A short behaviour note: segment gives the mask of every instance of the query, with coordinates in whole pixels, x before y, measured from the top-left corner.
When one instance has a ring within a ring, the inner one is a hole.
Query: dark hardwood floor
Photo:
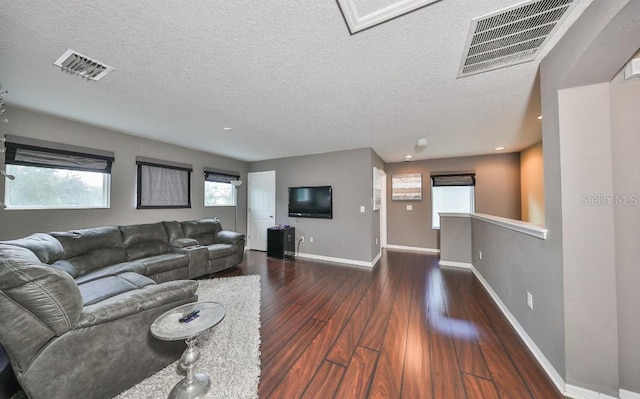
[[[253,274],[262,275],[261,353],[262,371],[259,393],[261,398],[418,398],[422,399],[563,398],[559,393],[483,288],[470,271],[438,267],[438,256],[414,252],[385,251],[380,262],[372,269],[305,260],[274,260],[260,252],[248,251],[243,264],[213,277]]]

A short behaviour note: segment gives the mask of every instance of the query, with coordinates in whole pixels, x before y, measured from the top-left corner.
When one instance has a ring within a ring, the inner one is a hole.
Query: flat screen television
[[[290,217],[317,218],[332,219],[332,186],[316,186],[314,187],[289,187],[289,196],[288,211]]]

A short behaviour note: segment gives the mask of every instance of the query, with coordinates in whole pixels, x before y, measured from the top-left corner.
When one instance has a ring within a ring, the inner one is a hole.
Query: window
[[[236,206],[237,202],[237,187],[234,183],[239,182],[239,174],[235,172],[230,172],[206,168],[204,169],[204,207],[215,206]]]
[[[105,151],[74,146],[17,136],[6,135],[6,173],[12,177],[6,180],[5,191],[5,203],[8,209],[62,209],[85,208],[109,208],[111,166],[114,160],[113,153]]]
[[[136,157],[137,169],[137,209],[185,208],[191,208],[190,191],[190,178],[192,169],[191,165],[177,163],[141,157]]]
[[[475,174],[457,174],[455,175],[435,175],[431,176],[432,180],[432,229],[440,229],[440,220],[439,213],[473,213],[475,210],[474,198]]]

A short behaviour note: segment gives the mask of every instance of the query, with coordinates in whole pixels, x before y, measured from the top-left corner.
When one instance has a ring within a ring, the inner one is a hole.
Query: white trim
[[[371,263],[373,268],[378,261],[379,261],[382,255],[382,250],[380,250],[378,254],[376,256],[372,261]]]
[[[440,218],[445,217],[451,217],[466,218],[470,218],[471,216],[471,214],[467,213],[439,213]]]
[[[440,253],[440,251],[441,250],[437,249],[418,247],[405,246],[399,245],[387,244],[385,248],[395,250],[403,250],[414,251],[432,253]]]
[[[496,304],[529,349],[545,372],[563,395],[570,398],[579,399],[617,399],[617,398],[601,393],[565,383],[562,377],[548,360],[542,352],[502,301],[497,294],[472,263],[471,269]],[[636,396],[628,396],[623,398],[622,393],[620,389],[620,399],[640,399],[640,395],[628,392]]]
[[[356,7],[353,3],[353,0],[337,0],[347,23],[352,34],[370,27],[392,19],[425,6],[439,0],[407,0],[397,1],[388,6],[372,12],[368,14],[359,16]]]
[[[318,260],[337,263],[351,264],[352,265],[365,267],[372,268],[375,263],[350,259],[331,257],[319,255],[302,253],[298,253],[297,256],[299,258]]]
[[[579,399],[618,399],[615,397],[611,396],[587,389],[576,386],[570,384],[566,384],[566,388],[564,394],[566,396],[570,398]]]
[[[638,393],[622,389],[620,389],[619,392],[620,399],[640,399],[640,393]]]
[[[440,266],[454,267],[457,268],[469,269],[473,268],[471,263],[459,262],[452,261],[440,260],[439,263]]]
[[[506,305],[502,301],[494,290],[475,267],[474,265],[471,265],[471,270],[481,283],[485,289],[524,342],[543,369],[555,385],[559,392],[566,394],[565,387],[566,385],[563,379],[546,357],[520,324],[512,313],[508,309]]]
[[[478,213],[475,213],[470,216],[475,219],[481,220],[504,228],[512,230],[538,238],[546,240],[548,229],[534,224],[506,218],[495,216]]]

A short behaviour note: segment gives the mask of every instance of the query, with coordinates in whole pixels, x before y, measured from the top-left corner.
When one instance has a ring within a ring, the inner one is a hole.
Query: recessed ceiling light
[[[422,139],[418,139],[416,143],[416,146],[425,148],[428,144],[428,140],[425,138],[420,138]]]
[[[232,128],[230,127],[223,127],[223,130],[226,131],[232,131]]]
[[[501,151],[506,149],[506,147],[502,146],[498,146],[500,147],[495,147],[495,149],[493,150],[497,151]]]
[[[405,161],[407,161],[413,158],[413,156],[411,155],[406,155],[405,157]]]
[[[536,118],[539,120],[542,120],[542,115],[540,115]]]

